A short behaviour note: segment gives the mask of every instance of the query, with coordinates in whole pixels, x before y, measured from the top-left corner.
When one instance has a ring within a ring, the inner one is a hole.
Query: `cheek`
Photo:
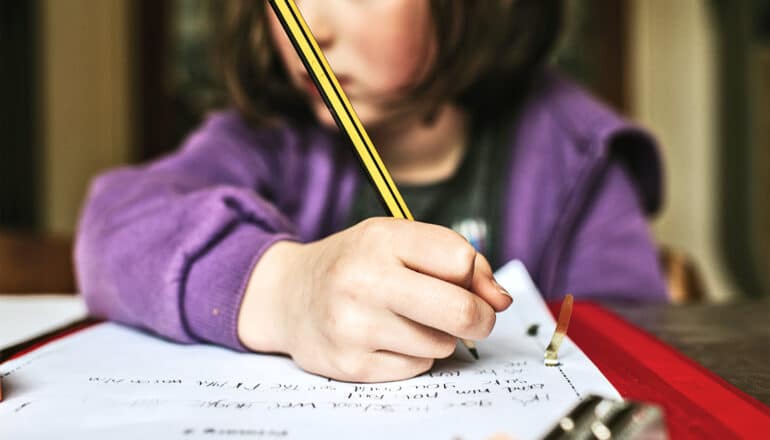
[[[361,27],[355,31],[356,38],[352,40],[351,44],[360,62],[359,80],[365,81],[370,92],[391,93],[415,83],[430,61],[434,45],[427,2],[416,2],[410,0],[406,3],[415,7],[394,7],[377,14],[378,20],[369,20],[369,26],[365,28]]]

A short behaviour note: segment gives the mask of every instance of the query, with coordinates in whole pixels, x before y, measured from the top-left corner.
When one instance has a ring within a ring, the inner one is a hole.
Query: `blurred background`
[[[201,0],[0,0],[0,292],[74,292],[71,256],[72,237],[88,183],[97,172],[122,164],[144,162],[174,149],[210,106],[221,102],[222,94],[211,65],[210,49],[216,34],[219,2]],[[662,143],[667,181],[664,210],[651,223],[670,281],[686,286],[671,299],[718,301],[766,295],[770,285],[770,147],[770,0],[570,0],[565,34],[553,61],[610,105],[653,131]]]

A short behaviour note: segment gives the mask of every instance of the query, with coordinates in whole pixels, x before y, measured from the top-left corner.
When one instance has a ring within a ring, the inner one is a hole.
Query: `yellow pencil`
[[[331,113],[338,127],[348,136],[360,161],[389,215],[395,218],[414,220],[411,213],[381,160],[373,144],[327,62],[322,52],[293,0],[268,0],[271,6]],[[475,359],[479,358],[473,341],[462,340]]]

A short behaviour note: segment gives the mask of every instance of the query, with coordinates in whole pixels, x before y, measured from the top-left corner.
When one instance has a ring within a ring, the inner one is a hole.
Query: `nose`
[[[308,0],[306,1],[296,2],[297,5],[320,48],[323,50],[329,47],[332,43],[334,39],[334,34],[333,29],[327,15],[328,5],[324,5],[325,1],[321,0]]]

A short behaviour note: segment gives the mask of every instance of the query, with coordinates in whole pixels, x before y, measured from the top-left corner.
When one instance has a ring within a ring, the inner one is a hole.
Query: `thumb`
[[[509,293],[503,287],[499,285],[495,279],[490,265],[486,258],[481,254],[477,252],[475,260],[473,278],[471,284],[471,291],[486,301],[496,312],[500,312],[508,308],[511,304],[513,300]]]

